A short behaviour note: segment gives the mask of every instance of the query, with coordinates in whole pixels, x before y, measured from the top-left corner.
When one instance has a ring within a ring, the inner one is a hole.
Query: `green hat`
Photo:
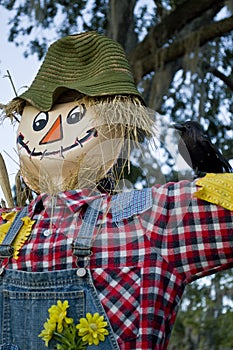
[[[60,39],[50,46],[43,62],[34,80],[28,90],[19,96],[19,98],[25,100],[37,108],[44,111],[49,111],[59,97],[67,90],[74,90],[86,95],[91,96],[128,95],[134,95],[142,99],[136,87],[131,70],[123,49],[118,43],[103,35],[93,32],[87,32],[85,33],[70,35]]]

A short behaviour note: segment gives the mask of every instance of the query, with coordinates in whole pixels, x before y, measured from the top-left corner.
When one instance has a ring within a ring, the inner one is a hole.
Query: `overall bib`
[[[109,332],[104,341],[100,342],[98,346],[92,345],[87,348],[91,350],[120,350],[103,307],[99,300],[88,265],[89,258],[91,254],[91,249],[94,229],[102,202],[102,198],[98,198],[89,205],[86,211],[81,228],[73,245],[73,253],[77,258],[77,269],[62,270],[56,271],[35,273],[15,270],[5,269],[3,265],[0,272],[0,344],[0,350],[37,350],[54,349],[54,344],[52,339],[49,343],[49,348],[45,347],[44,342],[39,336],[48,317],[48,309],[59,300],[63,301],[67,299],[69,303],[68,316],[74,319],[76,325],[81,317],[85,317],[87,312],[92,313],[97,312],[104,317],[108,324],[107,328]],[[17,215],[0,248],[0,255],[1,259],[10,258],[13,252],[11,245],[21,226],[21,218],[28,212],[26,207]]]

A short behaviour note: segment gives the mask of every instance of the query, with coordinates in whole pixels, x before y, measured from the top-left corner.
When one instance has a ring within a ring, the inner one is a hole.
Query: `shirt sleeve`
[[[147,218],[144,217],[147,227],[147,232],[150,232],[152,241],[157,251],[169,264],[173,268],[188,282],[190,282],[196,279],[228,268],[233,267],[233,212],[200,199],[195,198],[194,193],[199,189],[194,182],[181,181],[176,183],[170,183],[157,187],[153,187],[153,205],[150,213],[146,212]]]

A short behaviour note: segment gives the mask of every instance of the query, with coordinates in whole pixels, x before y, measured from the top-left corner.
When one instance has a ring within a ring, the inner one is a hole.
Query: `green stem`
[[[69,346],[73,345],[66,339],[68,338],[64,337],[65,336],[59,333],[55,332],[54,333],[54,339],[62,342],[62,343],[67,345]]]

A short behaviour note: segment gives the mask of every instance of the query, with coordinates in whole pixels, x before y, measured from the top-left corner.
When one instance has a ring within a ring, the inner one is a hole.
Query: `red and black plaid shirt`
[[[195,198],[191,195],[197,190],[195,183],[184,181],[154,187],[150,190],[133,191],[128,195],[121,194],[114,196],[103,195],[103,206],[98,218],[90,265],[95,285],[115,333],[121,349],[147,350],[151,349],[162,350],[166,349],[181,297],[186,284],[196,279],[233,266],[233,214],[229,211]],[[79,229],[87,206],[95,197],[87,190],[81,191],[68,191],[52,197],[42,194],[29,207],[29,216],[36,220],[31,236],[21,249],[18,260],[12,259],[7,268],[33,272],[75,268],[76,264],[71,247]]]

